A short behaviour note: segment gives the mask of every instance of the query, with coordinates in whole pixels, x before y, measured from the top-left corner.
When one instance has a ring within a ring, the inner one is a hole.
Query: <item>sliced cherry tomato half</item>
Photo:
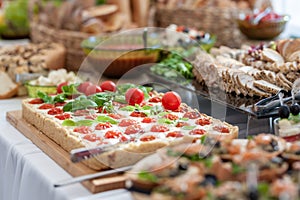
[[[151,132],[164,132],[169,131],[169,128],[163,125],[153,125],[151,128]]]
[[[185,136],[179,131],[172,131],[174,132],[169,132],[166,137],[173,137],[177,138]]]
[[[131,113],[130,116],[133,117],[144,117],[148,116],[144,113],[139,111],[135,111]]]
[[[44,104],[40,106],[39,109],[50,109],[55,107],[54,104]]]
[[[121,119],[122,117],[122,115],[113,113],[109,113],[108,116],[114,119]]]
[[[104,91],[108,91],[115,92],[116,90],[116,84],[112,81],[105,81],[101,83],[100,86],[103,92]]]
[[[29,104],[41,104],[45,102],[43,100],[39,98],[34,98],[36,99],[31,99],[33,100],[29,101]]]
[[[215,126],[214,125],[213,130],[218,131],[222,133],[229,133],[229,129],[227,127],[223,126]]]
[[[149,98],[149,102],[156,103],[161,102],[162,101],[161,97],[156,97],[158,96],[154,97],[153,96],[150,100]]]
[[[169,113],[165,115],[164,114],[164,118],[166,118],[170,120],[177,120],[179,117],[176,115]]]
[[[51,108],[47,113],[50,115],[54,115],[61,114],[63,113],[63,110],[60,108],[59,108],[53,107],[55,108]]]
[[[195,129],[189,132],[191,133],[189,134],[194,135],[202,135],[206,133],[206,131],[202,129]]]
[[[124,127],[132,125],[137,124],[137,121],[132,119],[123,119],[119,124],[119,126]]]
[[[121,132],[117,131],[107,131],[104,136],[106,139],[114,139],[118,138],[123,134]]]
[[[124,133],[128,135],[131,134],[133,134],[140,133],[142,130],[141,126],[138,124],[133,124],[135,125],[131,125],[127,127]]]
[[[178,94],[178,93],[171,91],[166,93],[165,93],[162,98],[162,104],[165,109],[170,110],[175,110],[179,108],[181,104],[181,98]]]
[[[55,105],[55,107],[61,107],[65,105],[67,103],[65,102],[57,102],[53,105]]]
[[[186,122],[179,122],[176,124],[176,128],[177,127],[189,126],[190,124]]]
[[[72,131],[77,132],[83,134],[88,134],[93,132],[91,128],[87,126],[82,126],[74,128],[74,130]]]
[[[198,119],[197,119],[195,123],[201,126],[210,125],[211,123],[211,121],[209,119],[205,118],[200,118]]]
[[[90,115],[90,111],[88,110],[82,109],[84,110],[76,110],[73,115],[76,116],[83,116]]]
[[[142,90],[138,88],[131,88],[127,90],[125,94],[125,98],[128,104],[134,106],[135,104],[139,104],[138,105],[142,103],[144,99],[144,94]]]
[[[63,120],[71,118],[71,114],[67,113],[62,113],[64,114],[57,115],[54,117],[60,120]]]
[[[106,123],[98,123],[95,128],[95,130],[104,130],[112,127],[112,124],[108,122],[104,122]]]
[[[156,119],[148,117],[145,117],[142,121],[142,123],[151,123],[156,122]]]
[[[140,138],[140,141],[146,142],[147,141],[151,141],[156,139],[156,137],[152,135],[146,135],[148,136],[144,136]]]
[[[100,137],[95,134],[88,134],[86,135],[82,138],[91,142],[101,141],[100,140],[102,139]]]
[[[183,117],[185,118],[194,119],[199,118],[200,117],[200,113],[199,113],[195,111],[189,111],[191,112],[186,112]]]

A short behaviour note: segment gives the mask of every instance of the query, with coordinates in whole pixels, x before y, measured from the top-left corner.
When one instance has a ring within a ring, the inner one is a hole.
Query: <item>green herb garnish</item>
[[[142,180],[148,181],[154,183],[156,183],[158,181],[158,177],[155,175],[149,172],[145,171],[142,171],[138,173],[138,178]]]
[[[67,99],[66,98],[65,94],[61,94],[54,96],[50,96],[43,92],[39,91],[38,90],[37,96],[42,99],[45,103],[54,104],[59,102],[63,102]]]
[[[103,116],[105,115],[101,116],[98,116],[96,119],[97,122],[108,122],[112,124],[117,124],[118,122],[112,118],[107,116]]]
[[[245,169],[237,164],[236,163],[232,163],[232,173],[235,175],[239,174],[245,171]]]

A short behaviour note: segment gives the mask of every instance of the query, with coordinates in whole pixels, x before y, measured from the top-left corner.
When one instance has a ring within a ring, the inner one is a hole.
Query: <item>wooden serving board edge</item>
[[[96,173],[96,171],[88,167],[82,163],[73,163],[70,159],[69,153],[56,143],[40,131],[35,127],[22,118],[22,112],[23,111],[19,110],[7,112],[6,117],[7,121],[29,139],[46,154],[52,159],[60,166],[74,177],[89,174]],[[90,192],[95,193],[116,189],[123,188],[125,187],[125,176],[121,175],[113,175],[115,176],[104,177],[87,181],[81,182]]]

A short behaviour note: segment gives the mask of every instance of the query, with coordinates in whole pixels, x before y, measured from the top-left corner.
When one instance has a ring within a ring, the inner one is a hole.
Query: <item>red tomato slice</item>
[[[166,118],[170,120],[177,120],[179,117],[173,114],[169,113],[165,115],[164,114],[164,118]]]
[[[90,114],[86,116],[85,115],[85,119],[89,119],[93,120],[97,118],[97,115],[95,114]]]
[[[111,123],[107,122],[103,123],[98,123],[95,128],[95,130],[103,130],[109,128],[113,127],[112,126]]]
[[[142,121],[142,123],[151,123],[156,122],[156,119],[148,117],[145,117]]]
[[[101,83],[100,86],[103,91],[108,91],[115,92],[116,90],[116,84],[112,81],[105,81]]]
[[[62,113],[64,114],[57,115],[54,117],[60,120],[63,120],[71,118],[71,115],[68,113]]]
[[[50,115],[55,115],[64,113],[63,112],[63,110],[59,108],[53,107],[55,108],[50,109],[47,113]]]
[[[153,125],[151,128],[151,132],[164,132],[169,131],[169,128],[163,125]]]
[[[229,129],[227,127],[223,126],[216,126],[212,128],[214,129],[212,130],[218,131],[222,133],[229,133]]]
[[[85,82],[81,83],[78,87],[77,90],[82,93],[85,93],[88,86],[93,85],[91,82]]]
[[[62,87],[68,85],[68,82],[64,82],[60,83],[57,87],[57,93],[59,94],[63,92],[62,89]]]
[[[206,133],[206,131],[202,129],[195,129],[191,131],[190,134],[193,135],[202,135]]]
[[[109,113],[111,114],[108,114],[108,116],[114,119],[121,119],[122,117],[122,115],[113,113]]]
[[[29,104],[41,104],[45,102],[43,100],[39,98],[34,98],[36,99],[31,99],[33,100],[29,101]]]
[[[129,140],[130,139],[125,136],[123,135],[119,138],[120,142],[124,142]]]
[[[121,132],[117,131],[107,131],[104,136],[106,139],[114,139],[118,138],[123,134]]]
[[[100,137],[95,134],[90,134],[86,135],[82,138],[91,142],[101,141],[100,140],[102,139]]]
[[[200,116],[200,114],[199,113],[194,111],[189,111],[191,112],[186,112],[183,117],[185,118],[194,119],[201,117]]]
[[[83,134],[88,134],[93,132],[91,128],[87,126],[82,126],[74,128],[74,130],[72,131],[77,132]]]
[[[197,119],[195,123],[202,126],[209,125],[211,124],[211,121],[209,119],[205,118],[200,118],[198,119]]]
[[[119,124],[119,126],[124,127],[132,125],[137,124],[137,121],[136,121],[132,119],[123,119]]]
[[[39,109],[50,109],[56,107],[52,104],[44,104],[40,106]]]
[[[57,107],[61,107],[65,105],[67,103],[65,102],[58,102],[54,104],[56,108]]]
[[[174,137],[178,138],[179,137],[183,137],[184,135],[179,131],[172,131],[174,132],[169,132],[166,137]]]
[[[98,113],[102,113],[106,114],[110,112],[106,111],[108,110],[102,107],[99,107],[98,109]]]
[[[186,122],[179,122],[176,124],[176,128],[177,127],[189,126],[190,124]]]
[[[153,98],[149,99],[149,102],[156,103],[161,102],[162,101],[161,97],[151,97]]]
[[[152,135],[148,135],[143,137],[142,138],[141,136],[140,141],[146,142],[147,141],[151,141],[156,139],[156,137]]]
[[[172,92],[168,92],[163,95],[162,100],[162,104],[165,109],[170,110],[175,110],[179,108],[181,104],[181,99],[179,95],[175,92],[171,91]]]
[[[131,125],[127,127],[124,133],[128,135],[131,134],[135,134],[141,132],[142,130],[141,126],[138,124],[133,124],[135,125]]]
[[[131,113],[130,116],[133,117],[146,117],[147,115],[145,113],[137,111],[135,111]]]
[[[125,94],[125,98],[128,104],[134,106],[135,104],[139,104],[138,105],[142,103],[144,99],[144,95],[143,91],[138,88],[131,88],[127,90]]]
[[[83,116],[90,115],[90,111],[88,110],[76,110],[73,115],[76,116]]]

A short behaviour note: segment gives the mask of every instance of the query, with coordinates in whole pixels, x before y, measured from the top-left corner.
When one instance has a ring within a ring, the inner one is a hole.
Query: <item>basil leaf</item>
[[[129,106],[131,105],[120,108],[120,110],[125,111],[131,111],[131,112],[135,110],[137,108],[134,106]]]
[[[151,110],[152,106],[146,105],[141,108],[144,110]]]
[[[163,124],[172,124],[175,122],[171,120],[166,118],[160,118],[159,120],[158,118],[158,123]]]
[[[65,126],[76,126],[76,124],[73,120],[67,119],[63,121],[62,125]]]
[[[92,125],[94,121],[93,120],[89,120],[87,119],[85,120],[80,120],[76,122],[76,126],[91,126]]]
[[[112,118],[107,116],[98,116],[96,119],[97,122],[108,122],[112,124],[117,124],[118,122]]]
[[[53,100],[54,102],[55,103],[60,102],[64,102],[66,99],[65,94],[58,94],[60,95],[56,95]]]
[[[166,113],[167,115],[167,112],[163,112],[164,110],[162,106],[156,105],[154,106],[150,109],[150,114],[155,115],[159,115],[159,117],[161,113],[165,113],[161,115],[164,116]]]
[[[118,93],[124,95],[128,89],[136,87],[134,86],[136,85],[129,83],[125,84],[122,84],[117,86],[117,89]]]
[[[50,104],[54,103],[52,101],[52,97],[47,95],[46,93],[39,91],[37,92],[37,96],[43,100],[45,104],[46,103],[52,103]]]
[[[201,144],[204,144],[205,141],[207,136],[205,135],[203,135],[200,139]]]
[[[68,103],[63,107],[63,111],[72,111],[72,112],[77,110],[81,110],[89,108],[94,108],[98,106],[96,103],[91,100],[87,99],[84,97],[79,97],[81,98],[77,98],[73,101]]]
[[[78,94],[79,93],[77,89],[77,88],[79,84],[72,84],[68,85],[62,86],[62,90],[64,94],[70,96],[74,94]]]
[[[188,118],[182,118],[179,120],[184,121],[188,121],[190,119]]]
[[[197,126],[183,126],[182,129],[185,130],[192,130]]]
[[[157,115],[161,117],[162,117],[170,113],[168,112],[162,112]]]
[[[154,183],[158,181],[158,177],[155,175],[149,172],[145,171],[142,171],[138,173],[138,178],[142,180],[148,181]]]

